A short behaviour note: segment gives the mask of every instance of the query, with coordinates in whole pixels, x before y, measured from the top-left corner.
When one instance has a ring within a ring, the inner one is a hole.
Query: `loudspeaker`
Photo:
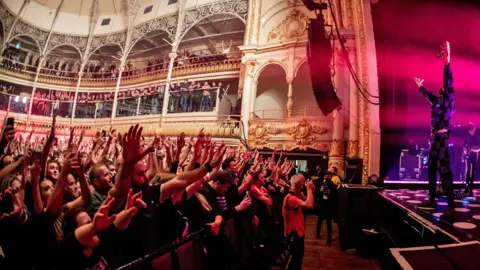
[[[378,193],[378,188],[372,185],[343,184],[339,192],[338,224],[339,236],[341,250],[353,249],[358,247],[358,243],[362,236],[362,230],[365,229],[369,230],[377,228],[378,222],[377,214],[378,210],[377,208],[379,196]]]
[[[363,159],[346,159],[345,168],[345,177],[344,181],[351,184],[362,184],[363,161]]]
[[[324,18],[322,12],[317,12],[317,18],[311,20],[308,31],[307,57],[310,68],[312,87],[317,103],[322,112],[326,116],[342,104],[336,94],[334,87],[331,80],[331,72],[330,65],[332,52],[330,38],[326,37]]]

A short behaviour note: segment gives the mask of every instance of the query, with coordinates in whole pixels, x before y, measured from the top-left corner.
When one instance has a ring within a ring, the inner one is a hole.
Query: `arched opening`
[[[284,69],[280,65],[272,64],[267,66],[262,70],[258,80],[254,110],[252,119],[259,118],[267,118],[282,119],[287,116],[286,109],[288,89],[288,85],[286,81],[286,74]]]
[[[40,49],[39,45],[32,37],[24,35],[20,35],[14,37],[7,43],[3,53],[3,59],[2,63],[5,68],[7,68],[19,71],[23,71],[36,72],[36,67],[38,66],[40,54]]]
[[[23,35],[18,35],[9,40],[4,49],[2,57],[2,68],[13,70],[17,72],[28,73],[33,77],[36,72],[36,68],[39,63],[40,50],[39,45],[31,36]],[[32,87],[25,86],[2,81],[0,84],[2,95],[0,103],[3,103],[2,107],[16,113],[28,113],[30,99],[32,92]]]
[[[193,24],[183,35],[177,49],[178,57],[176,61],[176,66],[199,63],[222,61],[228,58],[236,57],[240,57],[238,46],[243,44],[243,40],[245,31],[245,23],[234,15],[226,13],[220,13],[205,18]]]
[[[293,90],[294,110],[292,114],[293,116],[298,115],[315,116],[319,116],[323,115],[318,107],[313,91],[312,86],[310,74],[310,69],[309,64],[305,62],[298,68],[296,76],[293,82]]]
[[[118,77],[119,67],[120,63],[120,59],[122,56],[122,48],[117,44],[108,44],[95,49],[90,55],[83,69],[83,78],[87,79],[91,78],[96,79],[114,79]]]
[[[135,42],[128,53],[126,66],[123,76],[126,77],[140,74],[141,73],[147,73],[160,70],[168,70],[169,58],[168,54],[170,53],[172,48],[168,42],[170,42],[168,35],[168,33],[160,29],[149,32]]]

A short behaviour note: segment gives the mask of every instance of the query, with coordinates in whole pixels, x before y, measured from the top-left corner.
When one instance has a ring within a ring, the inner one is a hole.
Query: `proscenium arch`
[[[20,34],[16,35],[11,38],[6,42],[4,43],[7,45],[15,39],[24,36],[22,37],[27,37],[33,41],[37,46],[38,51],[41,55],[42,53],[42,48],[37,40],[29,34]]]
[[[283,78],[287,83],[288,69],[285,64],[279,61],[271,60],[270,60],[260,66],[254,76],[254,82],[257,82],[258,84],[258,80],[262,72],[270,65],[277,65],[284,69],[285,75],[285,77]]]
[[[225,14],[232,15],[237,18],[245,25],[246,25],[246,21],[238,14],[233,12],[218,12],[220,13],[210,14],[208,15],[200,18],[198,19],[194,22],[183,32],[179,38],[178,43],[177,41],[174,45],[173,51],[176,52],[185,35],[197,24],[205,19],[216,15]]]
[[[132,43],[130,47],[124,52],[125,57],[129,58],[128,57],[131,51],[138,42],[142,40],[149,34],[153,32],[160,31],[164,32],[167,36],[168,37],[172,35],[173,34],[169,31],[165,29],[161,28],[156,28],[158,29],[153,29],[140,36],[136,41]]]
[[[104,44],[96,48],[87,55],[85,60],[87,61],[91,59],[91,57],[100,49],[109,46],[115,46],[119,47],[121,54],[124,55],[124,48],[120,45],[122,44],[116,43],[106,43],[108,44]]]
[[[70,44],[61,44],[59,45],[58,45],[52,48],[45,53],[45,56],[49,56],[50,53],[54,51],[54,50],[59,48],[61,47],[65,47],[74,48],[78,53],[80,57],[80,60],[83,59],[83,55],[81,51],[76,47]]]

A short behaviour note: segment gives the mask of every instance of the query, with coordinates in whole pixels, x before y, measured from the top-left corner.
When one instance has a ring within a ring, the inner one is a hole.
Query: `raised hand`
[[[123,155],[124,163],[132,166],[136,164],[138,161],[142,160],[145,155],[148,154],[149,149],[142,152],[141,143],[141,136],[143,128],[138,125],[131,126],[128,132],[123,139]]]
[[[247,196],[246,195],[243,199],[235,208],[237,212],[240,212],[246,209],[250,206],[252,205],[251,199]]]
[[[219,166],[222,161],[223,154],[224,156],[226,152],[226,148],[225,144],[222,143],[215,153],[214,154],[211,161],[210,160],[210,165],[214,168],[218,166]]]
[[[185,133],[182,132],[178,137],[177,140],[177,149],[180,153],[181,149],[185,146]]]
[[[419,79],[421,78],[414,77],[414,80],[418,87],[422,87],[423,85],[424,79]]]
[[[109,210],[114,200],[114,198],[110,196],[108,196],[95,214],[92,222],[95,230],[97,233],[102,231],[108,228],[116,218],[116,215],[108,216],[109,212]]]
[[[116,227],[121,230],[126,230],[128,227],[131,221],[132,217],[136,215],[140,207],[145,208],[147,207],[147,205],[142,199],[142,193],[141,191],[135,194],[134,194],[132,189],[130,189],[130,190],[127,197],[127,202],[124,211],[120,212],[116,217],[114,221],[115,227]]]

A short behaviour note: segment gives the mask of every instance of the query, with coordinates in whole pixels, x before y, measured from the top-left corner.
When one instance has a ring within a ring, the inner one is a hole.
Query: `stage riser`
[[[410,216],[406,211],[393,204],[380,196],[379,204],[380,218],[380,225],[385,228],[391,238],[397,247],[430,246],[434,244],[450,244],[455,242],[452,239],[441,234],[435,234],[415,219]]]

